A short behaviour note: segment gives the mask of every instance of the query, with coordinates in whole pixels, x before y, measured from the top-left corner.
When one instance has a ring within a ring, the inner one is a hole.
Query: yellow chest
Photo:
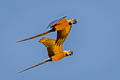
[[[61,54],[56,55],[51,57],[52,59],[52,61],[57,61],[62,59],[66,56],[65,55],[61,53]]]

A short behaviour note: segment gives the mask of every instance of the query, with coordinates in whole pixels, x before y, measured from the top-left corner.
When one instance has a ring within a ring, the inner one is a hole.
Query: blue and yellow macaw
[[[44,44],[47,49],[48,53],[49,59],[46,60],[40,63],[25,69],[19,72],[20,73],[30,69],[38,66],[42,64],[44,64],[48,62],[61,60],[62,59],[68,56],[71,56],[73,53],[74,52],[70,50],[66,51],[63,51],[62,46],[62,44],[58,45],[56,45],[56,40],[49,38],[43,38],[39,41]]]
[[[28,38],[21,40],[17,41],[17,43],[20,42],[33,39],[47,34],[51,32],[55,32],[56,30],[57,34],[57,38],[55,43],[58,45],[59,45],[63,44],[67,37],[71,29],[72,25],[72,24],[76,24],[77,20],[76,22],[76,19],[74,19],[66,20],[66,17],[68,16],[65,16],[61,18],[50,23],[50,24],[47,26],[51,28],[49,31],[45,32],[42,33]]]

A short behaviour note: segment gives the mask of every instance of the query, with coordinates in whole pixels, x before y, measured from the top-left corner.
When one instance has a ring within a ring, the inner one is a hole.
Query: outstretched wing
[[[61,24],[61,26],[65,26],[65,28],[63,30],[59,31],[57,31],[57,35],[56,44],[58,45],[62,45],[68,36],[71,29],[71,25],[67,24],[69,23],[63,23],[65,24]]]
[[[49,59],[46,60],[38,64],[32,66],[21,71],[19,73],[26,71],[33,68],[38,66],[42,64],[44,64],[49,61],[52,61]]]
[[[58,26],[60,25],[67,22],[66,19],[67,16],[65,16],[61,18],[53,21],[48,25],[48,29],[49,27],[55,29],[55,31],[59,31],[64,29],[66,27],[64,26]]]
[[[60,53],[64,50],[62,50],[62,45],[59,46],[55,44],[55,40],[50,38],[43,38],[39,40],[41,41],[40,42],[44,44],[48,51],[48,56],[50,57]]]
[[[58,45],[62,45],[66,39],[71,29],[71,25],[69,23],[66,19],[67,16],[65,16],[61,18],[57,20],[56,20],[49,24],[49,28],[50,27],[57,31],[57,35],[56,42],[54,42]],[[70,21],[70,20],[69,19],[69,21]]]

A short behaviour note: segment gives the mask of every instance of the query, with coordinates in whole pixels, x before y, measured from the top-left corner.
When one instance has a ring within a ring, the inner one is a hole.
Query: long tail
[[[20,40],[15,43],[23,42],[24,41],[33,39],[47,34],[53,31],[50,31],[52,30],[45,32],[44,32],[40,34],[34,36],[21,40]]]
[[[48,62],[52,60],[48,59],[38,64],[32,66],[23,70],[17,73],[20,73],[28,70],[38,66],[42,64],[46,64],[44,63]]]

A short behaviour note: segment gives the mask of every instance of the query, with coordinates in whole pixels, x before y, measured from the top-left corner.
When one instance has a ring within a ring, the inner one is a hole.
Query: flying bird
[[[67,37],[71,29],[72,25],[72,24],[76,24],[77,22],[77,20],[73,18],[74,19],[66,20],[66,18],[68,16],[65,16],[61,18],[50,23],[50,24],[47,26],[51,29],[46,32],[44,32],[40,34],[30,37],[27,38],[22,40],[17,41],[16,43],[23,42],[24,41],[33,39],[47,34],[53,32],[55,32],[56,30],[57,34],[57,38],[55,42],[58,46],[59,45],[63,44]]]
[[[19,72],[20,73],[33,68],[38,66],[42,64],[44,64],[48,62],[57,61],[62,59],[68,56],[71,56],[73,53],[74,52],[70,50],[66,51],[63,51],[62,46],[62,44],[58,46],[58,45],[55,44],[56,40],[49,38],[42,38],[42,40],[41,38],[39,42],[43,43],[46,48],[47,48],[49,59],[46,60],[38,64],[34,65]]]

